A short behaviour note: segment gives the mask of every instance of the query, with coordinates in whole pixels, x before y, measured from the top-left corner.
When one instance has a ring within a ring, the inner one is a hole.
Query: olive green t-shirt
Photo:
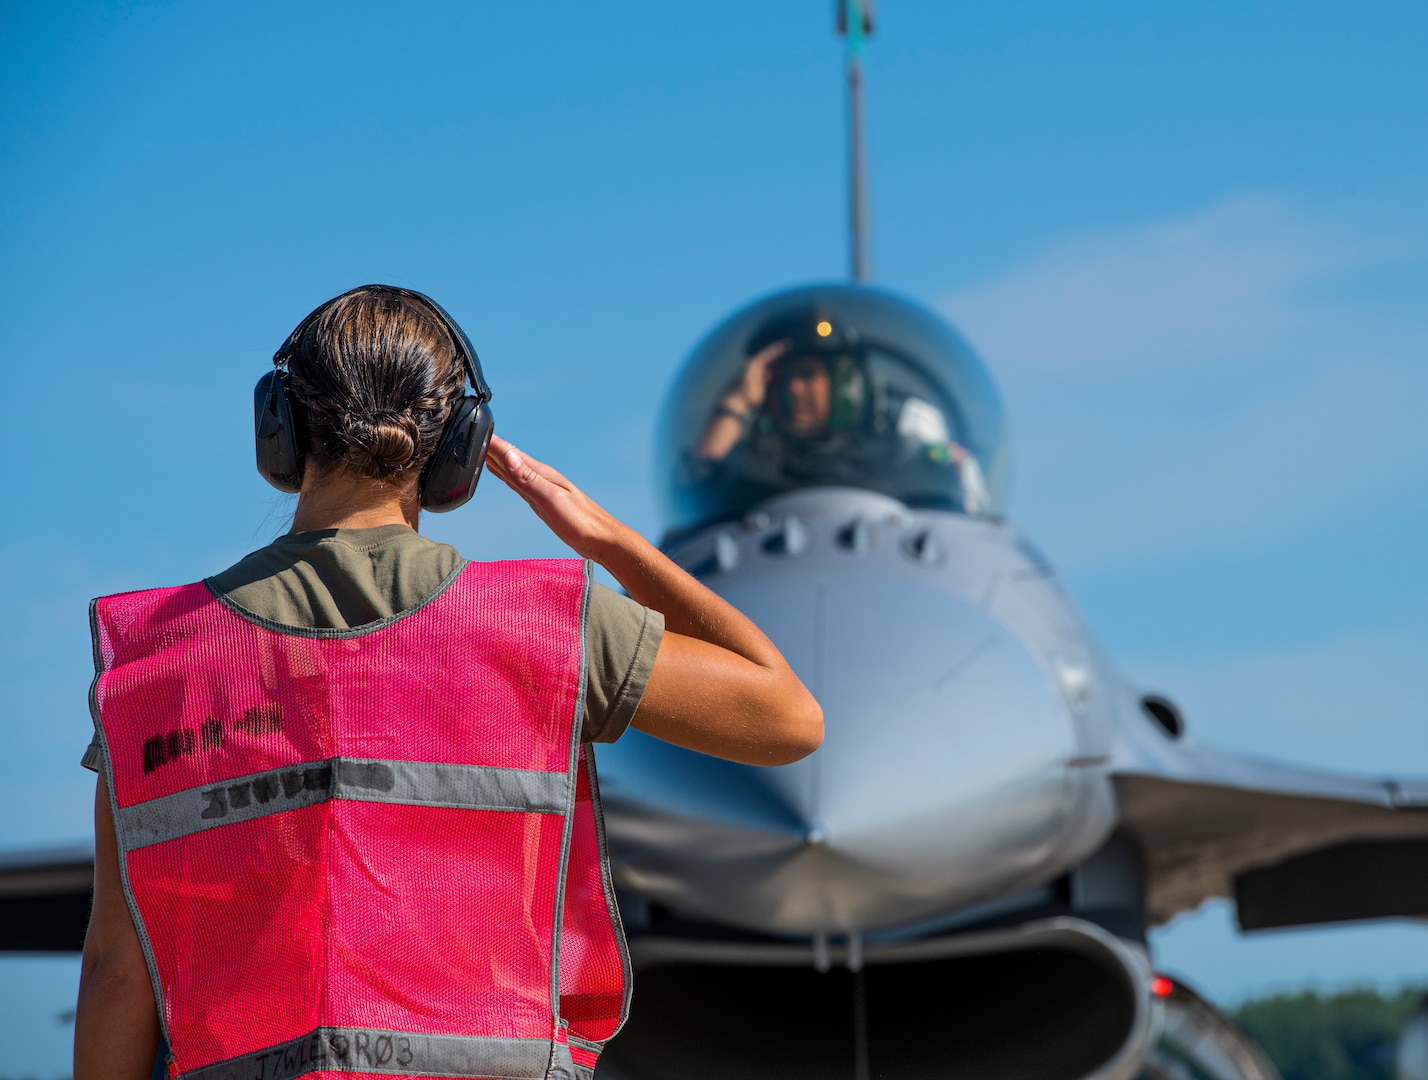
[[[273,622],[302,627],[348,628],[390,618],[421,603],[465,561],[454,548],[422,536],[408,526],[395,524],[372,528],[327,530],[285,535],[207,581],[212,590],[240,608]],[[582,737],[589,742],[614,742],[627,728],[645,691],[664,631],[664,615],[596,583],[592,583],[585,638],[587,681]],[[102,750],[96,737],[83,757],[84,766],[99,770]]]

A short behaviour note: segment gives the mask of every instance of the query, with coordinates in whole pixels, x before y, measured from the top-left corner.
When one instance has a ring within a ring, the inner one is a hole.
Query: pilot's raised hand
[[[771,375],[773,362],[792,348],[792,340],[784,339],[769,344],[748,358],[737,386],[721,400],[721,409],[731,409],[746,414],[764,404]]]
[[[772,364],[792,347],[791,340],[783,339],[766,346],[748,358],[739,376],[720,400],[717,408],[694,450],[695,457],[707,461],[717,462],[723,460],[744,435],[744,425],[750,415],[764,404],[772,374]]]

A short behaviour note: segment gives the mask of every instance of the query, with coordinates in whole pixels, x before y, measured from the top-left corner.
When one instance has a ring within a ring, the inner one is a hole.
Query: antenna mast
[[[862,58],[864,44],[873,31],[873,0],[837,0],[837,31],[847,42],[846,63],[848,96],[850,231],[850,272],[853,280],[861,282],[870,280],[867,192],[863,145]]]

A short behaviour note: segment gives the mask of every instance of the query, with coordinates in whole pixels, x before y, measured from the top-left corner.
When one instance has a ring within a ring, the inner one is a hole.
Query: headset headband
[[[371,285],[349,291],[355,292],[363,288],[379,289],[419,300],[434,312],[447,331],[463,364],[468,381],[480,404],[487,404],[494,395],[484,377],[479,358],[466,333],[441,305],[425,294],[415,290],[395,286]],[[273,362],[276,367],[286,367],[293,352],[309,325],[328,305],[324,304],[304,318],[274,354]]]

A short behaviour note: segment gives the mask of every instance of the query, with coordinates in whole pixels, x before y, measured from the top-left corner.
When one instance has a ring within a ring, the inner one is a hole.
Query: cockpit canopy
[[[849,486],[879,491],[912,506],[996,517],[1002,513],[1009,462],[1003,410],[991,379],[966,343],[943,320],[907,300],[865,286],[831,285],[800,288],[765,297],[727,319],[694,350],[675,382],[663,410],[655,455],[666,527],[673,532],[741,516],[761,501],[783,492],[816,486]]]

